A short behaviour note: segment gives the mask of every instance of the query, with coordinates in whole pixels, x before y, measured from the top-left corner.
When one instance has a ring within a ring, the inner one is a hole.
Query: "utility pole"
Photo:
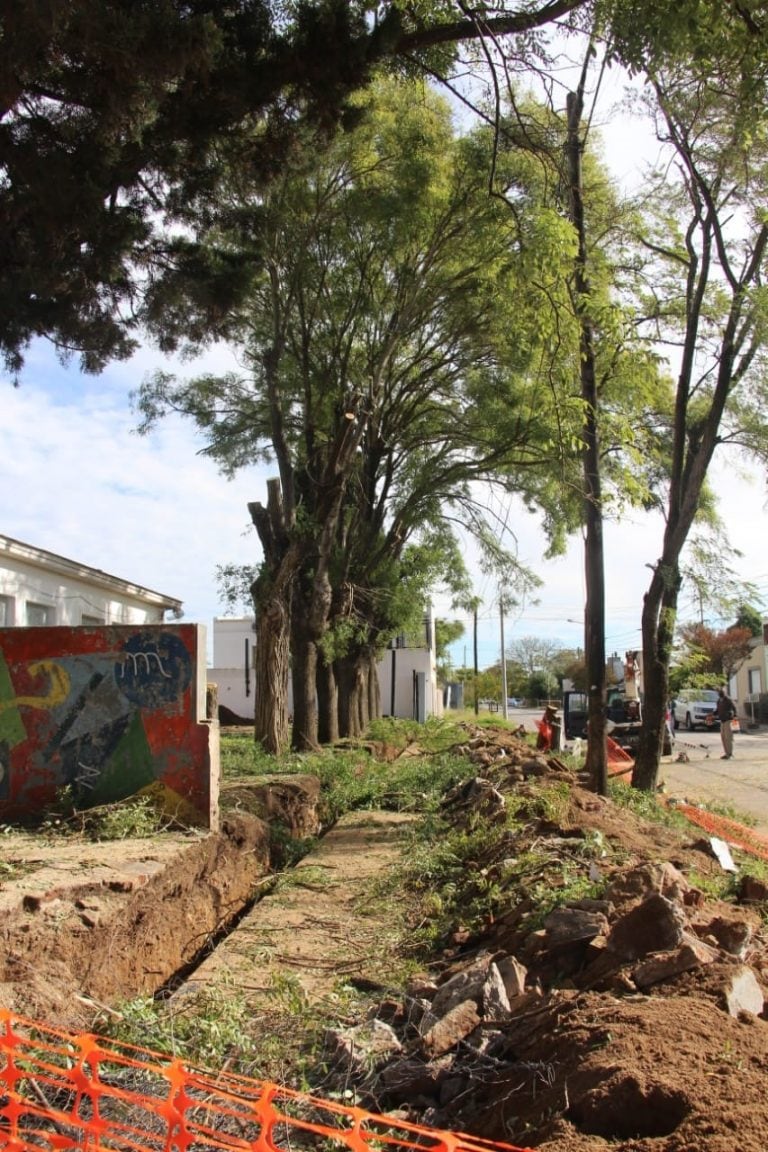
[[[474,679],[474,707],[475,715],[479,716],[478,683],[478,613],[477,604],[475,604],[473,612],[473,657]]]
[[[504,622],[504,602],[502,593],[499,600],[500,610],[500,632],[501,654],[502,697],[502,715],[505,720],[508,719],[507,686],[507,677],[505,647]]]

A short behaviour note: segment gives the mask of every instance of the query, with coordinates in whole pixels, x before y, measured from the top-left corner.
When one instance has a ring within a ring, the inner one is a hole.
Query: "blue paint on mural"
[[[173,703],[180,704],[182,696],[190,682],[192,673],[190,654],[179,638],[168,632],[140,632],[130,637],[114,667],[114,676],[118,689],[133,704],[144,709],[154,710]]]

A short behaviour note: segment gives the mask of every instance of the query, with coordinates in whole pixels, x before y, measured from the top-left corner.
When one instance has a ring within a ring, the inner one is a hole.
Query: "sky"
[[[211,634],[213,617],[227,614],[217,592],[216,566],[228,563],[257,563],[261,552],[247,512],[247,502],[266,498],[266,480],[275,470],[267,465],[256,466],[228,482],[200,452],[202,445],[191,425],[178,418],[167,419],[148,437],[138,437],[129,394],[156,367],[190,376],[197,370],[229,370],[234,364],[229,351],[213,347],[199,363],[179,365],[145,346],[129,361],[114,364],[98,377],[81,375],[76,365],[62,366],[49,344],[39,340],[30,348],[18,388],[1,375],[2,415],[0,426],[0,532],[184,601],[184,620],[205,624]],[[513,508],[512,523],[520,559],[544,581],[535,599],[508,614],[505,623],[506,646],[523,636],[544,636],[574,648],[583,644],[584,570],[582,540],[575,538],[563,559],[543,561],[545,544],[536,518],[521,507]],[[642,597],[650,578],[649,567],[660,550],[661,522],[638,511],[606,527],[606,643],[609,653],[639,647]],[[755,583],[768,610],[768,514],[764,480],[756,467],[725,454],[717,460],[712,483],[721,500],[731,542],[744,556],[726,558],[742,579]],[[637,126],[618,120],[603,129],[606,156],[624,184],[638,177],[638,159],[654,151]],[[478,655],[480,668],[500,658],[500,625],[495,589],[478,573],[474,592],[484,600],[479,612]],[[437,592],[433,604],[438,615],[464,619],[466,634],[451,650],[454,663],[472,663],[472,625]],[[696,619],[697,607],[683,595],[681,619]]]
[[[201,443],[190,424],[172,416],[145,438],[135,434],[138,419],[127,396],[157,366],[192,374],[194,365],[179,366],[145,348],[130,361],[112,365],[99,377],[84,376],[73,365],[64,370],[46,343],[33,345],[18,389],[4,378],[0,446],[3,480],[0,490],[0,532],[184,601],[184,619],[206,625],[210,634],[213,618],[227,613],[218,596],[215,576],[217,564],[259,562],[259,545],[246,508],[249,501],[265,498],[269,465],[254,467],[231,481],[224,479],[211,461],[200,455]],[[574,538],[565,558],[543,561],[544,541],[536,518],[521,507],[511,517],[521,561],[533,568],[544,582],[535,599],[505,616],[506,647],[522,636],[543,636],[577,648],[583,643],[584,576],[582,540]],[[647,566],[659,552],[660,521],[634,512],[618,524],[606,524],[606,642],[609,652],[638,647],[642,595],[651,576]],[[762,477],[731,457],[718,467],[714,486],[721,495],[732,544],[745,555],[731,562],[741,577],[760,586],[768,605],[768,514]],[[500,627],[496,589],[477,572],[474,592],[483,598],[478,627],[478,657],[481,668],[499,659]],[[472,623],[437,593],[434,603],[436,614],[465,620],[466,636],[452,648],[453,663],[472,663]],[[198,367],[229,369],[233,362],[226,350],[212,350]],[[696,618],[695,605],[683,599],[683,617]]]

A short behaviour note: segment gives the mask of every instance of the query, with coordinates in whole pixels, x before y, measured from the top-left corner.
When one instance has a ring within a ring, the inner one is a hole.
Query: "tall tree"
[[[386,566],[401,563],[403,544],[461,507],[479,535],[482,514],[470,482],[495,476],[502,488],[514,485],[510,470],[538,463],[551,437],[539,383],[528,385],[522,373],[531,355],[539,314],[520,286],[517,223],[487,194],[475,142],[454,139],[447,107],[423,87],[380,86],[371,115],[318,161],[286,171],[267,193],[255,196],[237,167],[209,231],[212,240],[251,260],[252,285],[248,304],[228,319],[240,335],[251,375],[178,382],[161,375],[143,386],[139,399],[147,427],[170,408],[192,417],[206,436],[208,452],[230,473],[268,450],[276,460],[280,478],[266,506],[250,506],[266,559],[254,589],[262,625],[268,598],[276,598],[268,617],[290,631],[294,694],[294,745],[310,747],[318,740],[317,686],[336,588],[371,589]],[[170,331],[175,316],[183,332],[188,309],[183,276],[164,285],[163,330]],[[529,259],[557,261],[561,235],[554,212],[551,231],[544,229]],[[265,652],[279,640],[258,634]]]
[[[752,652],[753,635],[748,629],[737,626],[718,631],[699,623],[683,624],[679,629],[679,636],[688,653],[700,659],[696,662],[697,676],[709,675],[709,683],[716,677],[716,682],[729,680]]]
[[[448,61],[451,44],[480,34],[460,5],[437,5],[412,12],[395,3],[384,3],[372,20],[369,5],[345,0],[317,0],[289,6],[270,0],[37,0],[1,6],[0,32],[0,354],[13,372],[19,370],[27,343],[37,334],[50,337],[63,353],[79,353],[86,370],[98,370],[111,357],[129,354],[133,346],[136,310],[148,269],[163,268],[171,224],[182,224],[217,198],[219,143],[243,131],[242,161],[253,178],[266,182],[279,173],[298,126],[314,125],[324,136],[344,119],[346,97],[369,80],[371,65],[383,59]],[[486,27],[501,35],[524,34],[562,19],[585,0],[547,0],[486,14]],[[206,313],[214,331],[222,304],[242,292],[242,268],[223,253],[214,262],[186,244],[187,262],[219,305]]]
[[[766,178],[765,70],[744,69],[745,60],[734,54],[727,71],[673,68],[655,78],[660,139],[673,150],[677,180],[670,182],[668,169],[653,191],[657,204],[668,204],[655,233],[644,238],[652,259],[647,306],[659,337],[679,342],[679,361],[667,484],[659,488],[658,499],[665,516],[663,543],[643,605],[642,628],[645,675],[644,726],[632,781],[637,788],[652,789],[656,786],[668,689],[668,677],[681,577],[681,555],[703,499],[709,466],[719,445],[739,446],[764,459],[768,450],[766,414],[766,247],[768,243],[768,185]]]

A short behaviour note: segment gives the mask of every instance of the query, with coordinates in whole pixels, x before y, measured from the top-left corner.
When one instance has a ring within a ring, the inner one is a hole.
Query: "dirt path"
[[[364,811],[346,814],[309,855],[242,919],[238,926],[196,970],[193,977],[176,991],[172,1000],[177,1005],[202,993],[234,987],[254,1007],[274,998],[275,992],[287,987],[310,1003],[325,997],[346,976],[354,975],[357,980],[384,981],[391,955],[388,941],[394,935],[392,914],[375,894],[375,880],[399,862],[414,817],[397,813]]]

